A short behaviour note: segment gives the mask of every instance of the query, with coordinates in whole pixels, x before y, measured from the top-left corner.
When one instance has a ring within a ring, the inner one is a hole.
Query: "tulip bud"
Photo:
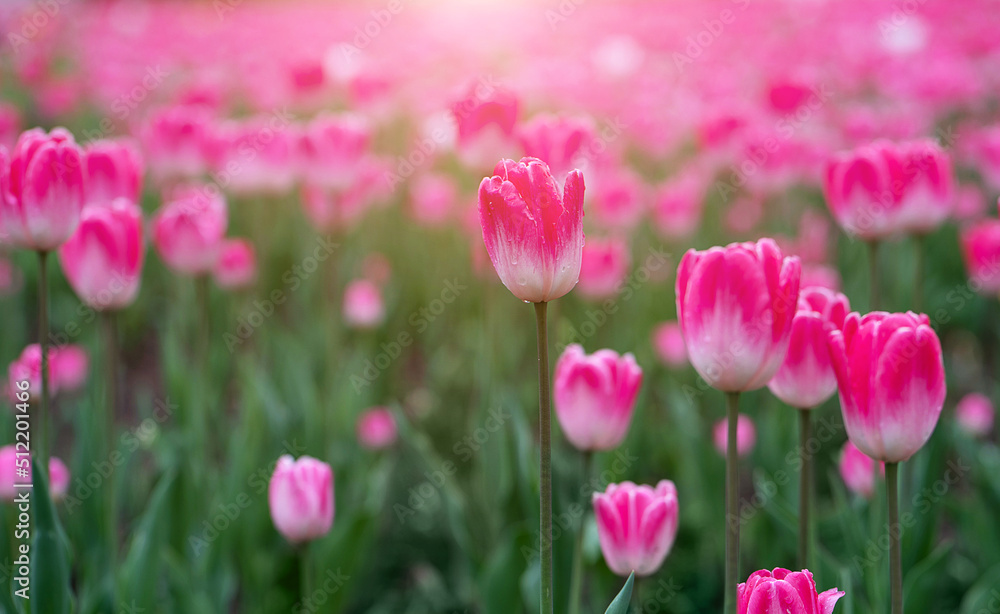
[[[278,461],[269,484],[268,497],[271,516],[277,530],[290,542],[298,543],[315,539],[324,536],[331,528],[334,515],[334,495],[332,470],[328,464],[307,456],[295,460],[289,455],[284,455]]]
[[[497,164],[493,177],[484,178],[479,189],[479,211],[484,240],[490,259],[502,282],[517,297],[527,302],[547,302],[563,296],[574,287],[579,279],[584,238],[582,225],[584,185],[582,173],[574,170],[568,174],[562,196],[546,164],[536,158],[523,158],[519,163],[508,159]]]
[[[660,324],[653,330],[653,345],[657,355],[664,364],[673,368],[680,368],[689,364],[685,344],[679,323],[671,321]]]
[[[52,251],[67,240],[74,232],[79,222],[84,203],[84,177],[81,150],[67,130],[58,127],[48,134],[36,127],[21,134],[8,161],[6,150],[0,149],[0,242],[17,247],[41,251]]]
[[[850,309],[847,296],[819,287],[803,288],[799,298],[799,307],[793,320],[788,352],[782,365],[768,385],[772,393],[785,403],[799,409],[810,409],[818,406],[837,391],[837,383],[830,357],[827,339],[830,332],[841,328]]]
[[[178,190],[168,202],[154,215],[152,236],[155,247],[166,264],[181,274],[196,275],[210,273],[215,266],[228,223],[226,204],[221,194],[207,186],[200,189],[192,186]]]
[[[247,287],[253,284],[256,277],[257,268],[255,251],[252,243],[245,239],[227,239],[222,242],[217,260],[213,269],[213,276],[217,284],[224,289],[233,290]]]
[[[992,219],[987,219],[963,230],[961,234],[961,244],[967,272],[971,281],[971,287],[980,292],[993,294],[1000,293],[1000,268],[998,264],[1000,260],[1000,220]]]
[[[578,290],[586,299],[597,300],[613,297],[618,293],[628,273],[631,259],[628,246],[623,240],[613,238],[605,240],[592,240],[583,245]]]
[[[116,310],[127,306],[133,302],[138,292],[145,250],[142,214],[138,207],[126,199],[119,199],[105,206],[89,207],[84,212],[79,226],[74,234],[59,250],[59,260],[68,281],[80,299],[95,310]]]
[[[940,343],[925,314],[873,312],[863,316],[855,312],[847,316],[842,331],[833,331],[828,339],[837,379],[845,425],[849,439],[863,452],[874,459],[893,463],[907,460],[925,444],[936,426],[946,395],[945,377]]]
[[[961,399],[956,407],[956,419],[959,426],[969,434],[975,437],[988,437],[993,430],[995,415],[994,406],[987,396],[977,393],[970,393]]]
[[[554,396],[556,416],[568,440],[580,450],[610,450],[620,445],[628,430],[642,378],[642,371],[631,354],[620,356],[614,351],[605,349],[588,356],[579,344],[569,345],[556,363],[554,377]]]
[[[376,284],[366,279],[352,281],[345,289],[343,303],[343,316],[345,321],[349,326],[357,328],[373,328],[381,324],[385,317],[385,308],[381,292]]]
[[[845,593],[834,588],[818,594],[812,574],[807,570],[795,572],[776,567],[773,571],[761,570],[754,572],[745,583],[741,583],[738,588],[737,614],[770,614],[779,612],[783,614],[831,614],[837,602]]]
[[[672,548],[677,532],[679,515],[677,493],[674,483],[668,480],[662,480],[654,487],[626,482],[619,484],[609,484],[605,493],[593,493],[593,505],[596,518],[601,549],[608,567],[619,576],[627,576],[633,571],[639,576],[647,576],[657,571]]]
[[[134,144],[129,140],[102,140],[89,143],[84,150],[84,165],[86,180],[86,188],[85,193],[87,206],[104,206],[112,204],[116,199],[122,198],[133,204],[139,204],[144,168],[143,161]]]
[[[689,250],[680,262],[676,284],[676,297],[678,318],[692,365],[711,386],[726,392],[738,392],[754,390],[766,385],[781,366],[787,351],[799,293],[800,265],[798,257],[785,258],[772,239],[763,239],[755,243],[734,243],[724,248],[715,247],[703,252]]]
[[[375,407],[364,411],[358,419],[356,427],[358,439],[363,447],[374,450],[390,447],[397,439],[397,427],[394,415],[387,407]]]
[[[0,501],[14,501],[18,493],[27,490],[22,488],[15,488],[15,484],[28,484],[32,482],[30,473],[22,476],[17,471],[18,452],[14,444],[0,447]],[[54,502],[59,502],[65,494],[69,486],[70,474],[64,463],[58,458],[52,456],[49,460],[49,476],[50,496]]]
[[[838,465],[839,472],[845,484],[849,490],[866,498],[871,498],[875,489],[875,461],[863,453],[851,442],[847,440],[841,453]],[[884,463],[879,463],[882,476],[885,471]]]

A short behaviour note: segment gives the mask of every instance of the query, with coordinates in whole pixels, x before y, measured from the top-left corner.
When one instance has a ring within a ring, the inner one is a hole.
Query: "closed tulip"
[[[900,190],[903,184],[903,162],[892,144],[885,141],[878,141],[849,152],[838,155],[827,166],[823,185],[827,203],[834,217],[843,229],[850,234],[869,240],[884,238],[905,229]]]
[[[850,491],[866,498],[872,498],[875,487],[875,467],[876,461],[872,459],[859,450],[853,443],[847,441],[842,449],[838,464],[838,470],[845,484]],[[879,463],[882,476],[885,472],[884,463]]]
[[[800,294],[798,310],[793,320],[788,352],[782,365],[767,386],[781,400],[794,408],[807,409],[820,405],[836,392],[837,384],[827,340],[830,332],[841,328],[850,309],[847,296],[821,287],[804,288]]]
[[[647,576],[657,571],[672,548],[677,532],[679,512],[676,487],[672,481],[662,480],[654,487],[626,482],[619,484],[609,484],[605,492],[593,494],[593,503],[602,553],[609,568],[619,576],[627,576],[633,571],[639,576]]]
[[[568,173],[562,195],[545,162],[533,158],[522,158],[520,162],[506,159],[497,164],[492,177],[484,178],[479,189],[479,211],[484,240],[490,259],[502,282],[517,297],[527,302],[547,302],[567,294],[579,280],[584,237],[582,225],[584,185],[582,173],[575,170]]]
[[[589,299],[598,300],[615,296],[622,285],[628,273],[631,258],[629,252],[628,246],[623,240],[615,238],[604,240],[591,240],[584,245],[582,254],[578,290],[580,294]]]
[[[557,418],[568,440],[579,450],[610,450],[620,445],[628,430],[643,375],[642,371],[631,354],[620,355],[609,349],[600,350],[588,356],[580,345],[572,344],[566,348],[556,364],[554,378],[554,399]]]
[[[945,379],[940,342],[925,314],[873,312],[863,316],[855,312],[848,315],[842,331],[833,331],[828,339],[837,379],[845,425],[850,440],[863,452],[874,459],[894,463],[907,460],[925,444],[936,426],[946,395]]]
[[[672,368],[678,368],[686,366],[688,362],[687,352],[680,327],[677,322],[664,322],[656,327],[653,332],[652,339],[655,352],[661,361],[666,365]]]
[[[101,140],[87,144],[84,153],[84,164],[86,179],[86,206],[102,206],[111,205],[116,199],[123,198],[136,205],[139,201],[144,169],[143,161],[134,144],[128,140]]]
[[[13,502],[19,492],[26,492],[30,489],[15,488],[15,484],[31,484],[31,475],[21,476],[17,474],[18,462],[17,450],[14,444],[0,447],[0,500],[4,501]],[[49,460],[49,484],[50,496],[54,502],[58,502],[64,497],[69,485],[70,475],[66,465],[58,458],[52,456]]]
[[[377,327],[385,319],[385,307],[381,292],[377,285],[368,279],[362,279],[351,282],[345,289],[343,303],[343,316],[346,323],[352,327],[365,329]]]
[[[256,253],[252,243],[245,239],[228,239],[223,241],[219,251],[218,258],[213,269],[213,276],[217,285],[224,289],[233,290],[247,287],[251,285],[255,279],[257,270]]]
[[[168,202],[158,211],[153,220],[152,240],[157,250],[166,264],[179,273],[191,275],[199,275],[211,272],[216,263],[228,223],[226,204],[222,196],[208,187],[199,188],[193,186],[178,190]]]
[[[127,306],[133,302],[138,292],[145,250],[142,214],[138,207],[122,197],[107,206],[87,208],[75,233],[59,250],[59,260],[69,284],[84,303],[96,310],[116,310]]]
[[[0,242],[16,247],[41,251],[52,251],[69,239],[78,225],[84,204],[84,177],[81,150],[67,130],[58,127],[48,134],[36,128],[24,132],[20,137],[9,159],[5,150],[0,147]]]
[[[724,248],[714,247],[706,251],[689,250],[680,261],[676,286],[676,295],[678,318],[692,365],[710,385],[725,392],[740,392],[761,388],[774,376],[785,358],[799,294],[800,264],[796,257],[785,258],[772,239],[763,239],[755,243],[734,243]]]
[[[83,347],[72,345],[49,348],[49,387],[51,395],[60,392],[77,390],[85,383],[89,367],[89,360]],[[18,358],[8,366],[8,384],[11,391],[19,391],[18,382],[28,381],[28,392],[31,398],[37,398],[41,390],[41,347],[38,343],[27,345]]]
[[[268,498],[271,516],[276,529],[291,543],[300,543],[319,538],[328,533],[332,525],[334,514],[333,474],[329,465],[307,455],[295,460],[289,455],[284,455],[278,461],[269,483]]]
[[[918,234],[926,234],[940,226],[952,213],[955,203],[954,179],[950,157],[938,144],[930,139],[904,142],[896,147],[903,166],[900,193],[901,224],[905,230]]]
[[[807,570],[793,572],[782,568],[776,568],[772,571],[762,570],[754,572],[745,583],[741,583],[738,588],[738,603],[737,614],[831,614],[837,602],[845,593],[834,588],[818,593],[812,574]]]
[[[594,131],[593,122],[586,118],[559,117],[548,115],[539,115],[521,125],[517,131],[517,137],[526,155],[540,159],[547,163],[555,176],[560,177],[572,169],[574,161],[594,139]]]
[[[961,246],[967,272],[973,289],[985,293],[1000,294],[1000,220],[992,219],[987,219],[963,230],[961,234]]]

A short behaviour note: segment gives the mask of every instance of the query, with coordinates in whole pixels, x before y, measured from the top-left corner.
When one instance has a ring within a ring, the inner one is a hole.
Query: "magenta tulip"
[[[558,117],[549,115],[539,115],[524,123],[517,131],[517,137],[526,155],[546,162],[556,177],[562,177],[573,168],[576,159],[591,142],[594,138],[594,125],[589,119],[581,118]]]
[[[200,275],[210,273],[215,266],[228,223],[226,204],[220,193],[209,186],[199,187],[191,186],[177,191],[173,196],[156,214],[153,220],[152,238],[157,251],[168,266],[180,273],[190,275]]]
[[[872,459],[859,450],[853,443],[847,440],[841,452],[838,464],[838,470],[845,484],[850,491],[866,498],[871,498],[875,488],[875,469],[876,461]],[[884,463],[879,463],[882,476],[885,472]]]
[[[0,242],[16,247],[41,251],[53,251],[71,236],[79,223],[84,203],[83,152],[66,129],[57,128],[46,134],[43,130],[36,128],[24,132],[20,137],[9,159],[5,150],[0,147]]]
[[[616,237],[604,240],[590,240],[583,246],[578,288],[578,292],[586,298],[596,300],[613,297],[617,294],[628,273],[631,259],[627,243]]]
[[[677,313],[691,362],[700,375],[712,386],[726,392],[748,391],[764,387],[781,366],[788,348],[792,324],[799,293],[800,263],[797,257],[784,258],[772,239],[763,239],[755,243],[734,243],[724,248],[714,247],[706,251],[689,250],[680,261],[676,286]]]
[[[219,250],[218,258],[213,269],[213,276],[218,286],[224,289],[231,290],[245,288],[253,284],[257,270],[256,253],[252,243],[245,239],[228,239],[223,241]]]
[[[49,348],[49,387],[51,395],[59,392],[77,390],[85,383],[89,368],[89,360],[83,347],[72,345]],[[20,390],[18,382],[28,381],[28,392],[31,398],[37,398],[41,390],[41,348],[39,344],[30,344],[24,349],[19,357],[8,366],[8,385],[12,391]]]
[[[798,309],[793,320],[788,352],[782,365],[768,385],[772,393],[788,405],[801,409],[809,409],[820,405],[837,391],[837,382],[830,356],[828,337],[831,331],[840,329],[850,309],[847,297],[842,294],[820,287],[803,288],[800,294]]]
[[[334,514],[333,474],[329,465],[306,455],[295,460],[289,455],[284,455],[278,461],[269,483],[268,498],[271,516],[276,529],[291,543],[300,543],[319,538],[328,533],[332,525]]]
[[[85,193],[87,206],[103,206],[112,204],[116,199],[123,198],[134,204],[139,204],[144,168],[143,161],[135,145],[129,139],[95,141],[86,145],[84,152],[84,165],[86,180],[86,188]]]
[[[995,417],[995,410],[993,404],[987,396],[979,393],[969,393],[957,403],[955,416],[958,424],[965,432],[975,437],[988,437],[993,429]]]
[[[390,447],[397,440],[397,426],[395,418],[391,410],[385,407],[375,407],[364,411],[359,418],[356,425],[357,437],[359,442],[363,447],[374,450]]]
[[[141,210],[130,201],[120,198],[107,206],[89,207],[83,212],[80,224],[73,236],[59,249],[59,260],[69,284],[84,303],[96,310],[116,310],[127,306],[133,302],[138,292],[145,251],[143,223]]]
[[[662,323],[654,329],[652,339],[654,350],[661,361],[670,368],[680,368],[689,364],[687,353],[679,323],[671,321]]]
[[[385,314],[385,308],[381,292],[376,284],[366,279],[352,281],[345,289],[343,303],[343,316],[346,323],[351,327],[364,329],[377,327],[384,320]]]
[[[20,476],[17,472],[19,457],[18,459],[16,445],[7,445],[0,448],[0,500],[12,502],[19,493],[26,492],[31,489],[15,487],[15,484],[31,484],[30,476]],[[52,456],[49,460],[49,484],[50,496],[54,502],[59,502],[64,496],[68,488],[70,480],[70,475],[66,465],[58,458]]]
[[[738,603],[737,614],[831,614],[837,602],[845,593],[834,588],[818,593],[812,574],[807,570],[794,572],[781,568],[776,568],[772,571],[762,570],[754,572],[745,583],[741,583],[738,588]]]
[[[620,355],[609,349],[600,350],[588,356],[580,345],[572,344],[566,348],[556,364],[554,376],[554,396],[556,416],[568,440],[577,448],[585,451],[608,450],[619,446],[628,430],[643,375],[642,371],[631,354]]]
[[[873,312],[863,316],[854,311],[847,316],[842,331],[832,331],[829,340],[831,353],[837,378],[845,426],[850,440],[863,452],[874,459],[894,463],[907,460],[925,444],[936,426],[946,395],[945,377],[940,343],[925,314]]]
[[[657,571],[672,548],[677,532],[679,512],[676,487],[672,481],[662,480],[654,487],[626,482],[619,484],[609,484],[605,493],[593,493],[593,503],[602,553],[609,568],[619,576],[627,576],[633,571],[639,576],[647,576]]]
[[[902,162],[902,185],[900,191],[900,213],[902,226],[905,230],[918,234],[925,234],[934,230],[950,216],[955,207],[955,194],[953,174],[950,157],[937,143],[931,140],[920,140],[898,144],[898,154]]]
[[[878,141],[869,145],[838,155],[828,164],[824,178],[824,191],[827,203],[835,219],[846,232],[867,240],[881,239],[903,230],[904,224],[901,195],[904,178],[904,165],[893,145],[885,141]]]
[[[547,302],[567,294],[579,280],[584,237],[582,225],[584,185],[582,173],[575,170],[568,174],[562,196],[546,164],[536,158],[522,158],[520,162],[506,159],[497,164],[492,177],[484,178],[479,189],[479,214],[486,248],[494,267],[505,286],[517,297],[527,302]]]
[[[987,219],[963,230],[961,234],[961,240],[962,252],[972,289],[980,292],[993,294],[1000,293],[1000,220],[992,219]]]

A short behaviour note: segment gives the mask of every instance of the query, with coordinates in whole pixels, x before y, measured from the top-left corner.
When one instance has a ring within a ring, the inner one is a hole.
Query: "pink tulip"
[[[517,297],[528,302],[547,302],[567,294],[579,280],[584,237],[582,225],[584,185],[582,173],[574,170],[568,174],[562,196],[545,162],[532,158],[522,158],[520,162],[506,159],[496,165],[493,178],[483,178],[479,190],[479,211],[484,240],[490,259],[502,282]]]
[[[332,525],[334,514],[333,474],[329,465],[306,455],[295,460],[289,455],[283,455],[278,461],[269,484],[268,497],[271,516],[276,529],[290,542],[299,543],[319,538],[328,533]]]
[[[945,399],[946,388],[940,343],[925,314],[873,312],[863,316],[853,311],[845,320],[843,331],[833,331],[829,339],[834,368],[836,372],[845,426],[850,440],[863,452],[874,459],[889,462],[906,461],[925,444],[935,428]]]
[[[86,381],[89,365],[88,356],[81,346],[66,345],[49,349],[49,389],[51,394],[79,389]],[[8,384],[12,391],[20,390],[18,382],[28,381],[28,393],[34,399],[41,389],[41,349],[39,344],[29,344],[22,352],[18,359],[11,363],[8,370]]]
[[[71,133],[60,127],[47,134],[41,129],[36,128],[24,132],[20,137],[8,161],[6,150],[0,149],[0,242],[17,247],[41,251],[51,251],[69,239],[77,227],[84,204],[84,178],[81,149],[77,146]]]
[[[665,365],[674,368],[680,368],[689,364],[687,353],[681,329],[677,322],[672,321],[660,324],[653,330],[653,344],[656,354]]]
[[[687,238],[696,231],[701,221],[706,188],[706,182],[701,173],[690,170],[658,188],[654,199],[653,216],[659,234],[668,239]]]
[[[817,588],[811,572],[807,570],[794,572],[781,568],[776,568],[772,571],[762,570],[754,572],[745,583],[741,583],[738,588],[737,614],[831,614],[837,602],[845,593],[834,588],[817,594]]]
[[[141,128],[141,139],[150,169],[156,177],[162,181],[196,178],[208,169],[211,157],[211,127],[213,120],[208,110],[199,105],[180,105],[156,111]]]
[[[581,152],[594,138],[592,121],[585,119],[571,118],[546,115],[539,115],[524,123],[517,131],[517,136],[526,156],[537,158],[548,164],[554,176],[562,177],[574,167],[574,161]]]
[[[647,576],[657,571],[672,548],[677,532],[679,515],[677,493],[674,483],[668,480],[662,480],[654,487],[626,482],[619,484],[609,484],[605,493],[593,493],[593,505],[596,518],[601,549],[608,567],[619,576],[627,576],[633,571],[639,576]]]
[[[94,141],[86,145],[84,152],[84,165],[86,181],[86,206],[102,206],[109,205],[118,198],[123,198],[134,205],[140,202],[144,164],[136,146],[130,139]]]
[[[819,287],[807,287],[800,292],[798,309],[792,323],[791,337],[788,352],[782,365],[767,386],[771,392],[783,402],[795,408],[810,409],[817,407],[831,397],[838,389],[828,346],[828,337],[830,332],[841,328],[850,308],[848,298],[842,294]]]
[[[963,230],[961,234],[961,245],[967,271],[971,281],[971,288],[980,292],[993,294],[1000,293],[1000,220],[992,219],[987,219]]]
[[[859,450],[853,443],[847,441],[842,449],[838,465],[839,472],[845,484],[850,491],[866,498],[871,498],[875,489],[875,467],[876,461],[872,459]],[[884,463],[879,463],[883,476],[885,471]]]
[[[381,324],[385,316],[385,308],[381,292],[378,287],[372,281],[364,279],[351,282],[345,290],[343,302],[343,316],[345,321],[349,326],[362,329],[373,328]]]
[[[457,150],[462,163],[471,168],[484,168],[499,155],[512,155],[516,149],[513,132],[520,108],[520,101],[514,93],[502,88],[478,86],[472,85],[468,91],[466,96],[452,104],[451,111],[457,126]]]
[[[191,186],[176,191],[168,202],[160,208],[153,220],[152,236],[155,247],[166,264],[179,273],[190,275],[199,275],[211,272],[216,263],[228,223],[226,204],[221,194],[210,186],[199,187]]]
[[[390,447],[397,440],[397,427],[395,417],[390,409],[383,407],[375,407],[364,411],[358,419],[356,427],[358,441],[363,447],[374,450]]]
[[[14,484],[32,484],[32,477],[28,475],[23,477],[17,474],[18,460],[16,445],[7,445],[0,448],[0,500],[9,502],[14,501],[19,492],[23,492],[30,489],[22,488],[16,488]],[[57,503],[63,498],[68,488],[70,480],[70,474],[64,463],[58,457],[50,457],[49,462],[49,489],[52,500]]]
[[[116,310],[131,305],[138,292],[145,251],[142,212],[132,201],[120,198],[104,206],[89,206],[83,213],[80,224],[73,236],[59,249],[59,260],[69,284],[84,303],[97,310]]]
[[[568,440],[578,449],[587,451],[612,449],[620,445],[627,433],[643,375],[632,354],[620,355],[609,349],[600,350],[588,356],[579,344],[570,344],[556,363],[554,375],[554,396],[556,416]]]
[[[956,420],[960,427],[972,436],[979,437],[988,437],[993,430],[995,415],[994,406],[988,397],[979,393],[970,393],[963,397],[956,406]]]
[[[220,288],[232,290],[244,288],[252,285],[256,277],[257,269],[256,254],[252,243],[245,239],[226,239],[221,244],[217,260],[213,269],[213,277]]]
[[[953,174],[950,157],[938,144],[931,140],[921,140],[904,143],[898,146],[898,154],[902,160],[901,214],[901,223],[905,230],[919,234],[925,234],[934,230],[950,216],[954,208],[955,195]]]
[[[691,363],[702,377],[714,387],[726,392],[748,391],[763,387],[777,372],[786,355],[799,292],[800,264],[796,257],[785,258],[772,239],[763,239],[755,243],[734,243],[724,248],[715,247],[703,252],[689,250],[680,262],[676,284],[677,311]]]
[[[835,219],[846,232],[867,240],[884,238],[905,229],[900,191],[904,181],[904,164],[893,145],[882,140],[871,144],[837,156],[828,164],[824,178],[824,189],[827,203]]]
[[[415,220],[428,227],[442,226],[449,218],[455,205],[457,197],[457,191],[454,181],[447,176],[432,174],[424,174],[416,178],[410,190],[410,209]]]
[[[258,193],[281,194],[287,192],[293,186],[298,168],[296,135],[283,123],[275,117],[260,116],[237,122],[228,122],[217,127],[214,136],[214,164],[219,176],[225,178],[227,188],[241,194],[253,194]]]
[[[298,143],[298,149],[302,176],[309,184],[327,189],[344,190],[353,183],[356,172],[370,145],[371,132],[366,122],[358,116],[350,115],[320,115],[314,119],[302,130]]]
[[[615,296],[628,274],[631,258],[627,244],[622,239],[610,238],[605,240],[592,239],[584,245],[582,253],[578,290],[586,299],[598,300]]]
[[[752,451],[755,446],[757,437],[755,425],[750,417],[744,414],[739,414],[737,420],[737,453],[740,457],[744,457]],[[724,458],[726,456],[728,441],[728,421],[725,419],[717,421],[713,428],[713,442],[716,449]]]
[[[596,222],[603,228],[630,230],[638,224],[645,212],[647,197],[647,187],[637,175],[625,169],[603,172],[595,182],[592,209]]]

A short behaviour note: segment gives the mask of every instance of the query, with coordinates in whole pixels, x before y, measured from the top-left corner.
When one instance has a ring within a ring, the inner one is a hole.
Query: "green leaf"
[[[149,611],[156,610],[157,596],[156,584],[161,576],[160,570],[161,554],[166,538],[165,528],[169,522],[165,517],[170,499],[168,496],[175,481],[176,471],[170,470],[159,482],[154,490],[148,507],[135,532],[122,568],[122,595],[125,600]]]
[[[633,571],[628,578],[623,588],[607,609],[605,614],[627,614],[632,594],[635,575]]]
[[[30,592],[32,611],[50,614],[65,614],[69,612],[72,596],[69,579],[69,566],[66,549],[62,539],[59,521],[50,497],[47,477],[37,464],[33,463],[33,487],[30,495],[34,500],[31,507],[33,518],[32,522],[34,534],[31,547]]]

